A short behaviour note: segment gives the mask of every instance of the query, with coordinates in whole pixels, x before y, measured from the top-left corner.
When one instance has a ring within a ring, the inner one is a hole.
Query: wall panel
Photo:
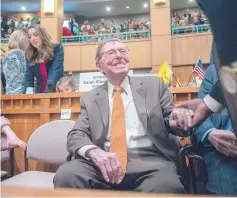
[[[209,63],[210,58],[210,54],[212,43],[212,34],[210,33],[203,33],[201,34],[195,34],[179,36],[173,36],[172,39],[172,55],[173,65],[188,65],[195,64],[197,59],[200,57],[202,59],[203,63]]]

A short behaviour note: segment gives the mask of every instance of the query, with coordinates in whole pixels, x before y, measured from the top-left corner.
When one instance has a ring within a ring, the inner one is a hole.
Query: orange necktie
[[[121,87],[117,85],[114,89],[113,109],[112,112],[111,130],[110,145],[110,152],[116,153],[122,165],[122,169],[124,174],[126,173],[127,163],[127,148],[126,133],[125,118],[125,114],[123,102],[121,96]],[[119,183],[122,181],[117,181],[115,182]]]

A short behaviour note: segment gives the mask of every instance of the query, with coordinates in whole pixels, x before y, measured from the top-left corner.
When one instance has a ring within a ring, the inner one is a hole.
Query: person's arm
[[[204,101],[208,108],[213,112],[218,112],[222,110],[224,105],[224,101],[225,102],[221,89],[222,90],[220,86],[220,82],[218,80],[210,91],[210,93],[204,97]]]
[[[85,104],[83,100],[83,97],[81,97],[80,100],[80,105],[81,113],[72,130],[69,132],[67,142],[67,148],[70,154],[71,152],[76,158],[78,155],[78,154],[83,157],[86,157],[85,154],[87,150],[97,146],[91,141],[90,127],[89,124],[89,120],[87,110]]]
[[[25,80],[26,78],[24,89],[24,93],[27,93],[27,88],[33,88],[34,86],[34,76],[30,68],[30,62],[28,61],[26,61],[26,73]]]
[[[170,126],[170,122],[169,121],[171,113],[173,109],[173,96],[172,94],[168,89],[167,85],[165,85],[162,79],[158,78],[157,78],[159,82],[158,81],[159,87],[160,103],[163,115],[163,116],[168,133],[171,133],[178,136],[189,136],[189,132],[188,132],[183,129],[179,127],[174,127]]]
[[[1,124],[0,122],[1,126],[1,133],[3,133],[2,128],[5,126],[10,126],[10,123],[8,119],[3,116],[1,116]]]
[[[58,48],[55,51],[55,53],[49,69],[48,76],[48,80],[46,90],[47,93],[54,92],[56,88],[56,85],[58,81],[62,76],[63,78],[64,68],[64,52],[62,44],[58,44],[60,45],[55,47]]]
[[[212,89],[217,80],[216,70],[214,65],[210,65],[207,69],[203,80],[198,93],[198,98],[203,99]],[[206,138],[211,131],[216,129],[216,128],[210,116],[208,117],[207,117],[205,121],[195,128],[194,133],[197,139],[197,143],[204,143],[206,140]]]
[[[2,116],[1,117],[1,133],[5,134],[7,142],[7,148],[10,148],[12,146],[18,146],[24,150],[26,150],[26,146],[27,146],[25,142],[19,139],[16,135],[12,130],[10,127],[10,123],[8,119],[7,119]]]

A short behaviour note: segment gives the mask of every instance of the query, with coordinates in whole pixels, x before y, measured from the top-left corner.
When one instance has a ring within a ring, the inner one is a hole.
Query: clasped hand
[[[121,181],[123,178],[124,174],[122,170],[122,166],[116,154],[116,153],[107,152],[99,148],[94,148],[90,150],[87,155],[95,164],[100,170],[106,182],[110,182],[113,183]]]
[[[212,113],[211,111],[206,105],[202,99],[194,99],[196,100],[185,101],[175,106],[170,116],[170,118],[169,123],[171,127],[180,127],[184,129],[186,131],[194,127],[198,124],[200,123],[204,120]]]

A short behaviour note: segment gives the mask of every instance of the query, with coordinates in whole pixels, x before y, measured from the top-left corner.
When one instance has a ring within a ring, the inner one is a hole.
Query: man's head
[[[105,41],[99,45],[96,52],[96,56],[95,61],[96,59],[96,65],[99,71],[103,73],[107,77],[108,81],[115,85],[120,84],[129,71],[129,59],[128,50],[124,43],[119,39],[113,38]]]

